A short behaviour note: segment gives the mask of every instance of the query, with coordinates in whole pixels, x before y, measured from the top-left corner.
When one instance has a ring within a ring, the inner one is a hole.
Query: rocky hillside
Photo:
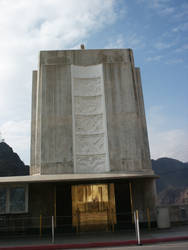
[[[27,166],[23,163],[19,157],[13,150],[9,145],[4,142],[1,142],[0,145],[0,176],[16,176],[29,175],[29,166]]]
[[[170,158],[161,158],[157,160],[152,160],[152,167],[156,174],[160,176],[160,179],[157,180],[157,185],[158,199],[161,204],[177,204],[188,203],[188,163],[184,163],[180,161]]]
[[[178,205],[179,204],[188,204],[188,187],[180,188],[176,188],[172,186],[169,186],[169,187],[160,192],[158,196],[158,200],[160,204],[174,204]]]

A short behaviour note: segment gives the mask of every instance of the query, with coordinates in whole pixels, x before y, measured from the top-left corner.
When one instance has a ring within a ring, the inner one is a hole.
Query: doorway
[[[127,182],[124,183],[115,183],[115,196],[116,208],[117,222],[117,226],[115,226],[119,229],[125,229],[133,227],[132,220],[131,202],[130,191],[129,183]]]
[[[57,184],[56,185],[56,195],[55,220],[56,231],[59,232],[72,232],[72,210],[71,191],[71,185],[69,184],[59,183]]]
[[[108,230],[113,227],[116,222],[115,200],[114,193],[114,184],[100,184],[76,185],[72,185],[72,223],[75,228],[76,226],[76,231],[83,231],[104,230]]]

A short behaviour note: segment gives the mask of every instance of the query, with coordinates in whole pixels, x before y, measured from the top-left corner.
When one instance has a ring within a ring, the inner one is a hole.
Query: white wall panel
[[[85,156],[77,155],[76,159],[76,163],[77,171],[80,172],[85,172],[90,173],[96,172],[94,173],[101,172],[101,169],[104,169],[104,167],[106,163],[106,154],[102,154],[102,155],[90,155]]]
[[[75,144],[76,148],[75,146],[76,155],[80,155],[91,154],[95,155],[96,154],[105,153],[105,142],[104,133],[97,135],[76,135],[75,140],[76,143]]]
[[[81,114],[86,115],[95,114],[99,114],[103,112],[102,107],[103,109],[102,96],[86,96],[82,97],[80,96],[76,96],[74,97],[75,109],[75,114]]]
[[[93,173],[104,172],[109,171],[109,163],[108,146],[106,118],[105,103],[104,92],[103,69],[102,65],[84,66],[71,66],[72,88],[72,98],[73,120],[73,143],[74,147],[73,151],[74,157],[74,172],[83,173]]]
[[[101,89],[101,78],[99,77],[95,78],[75,78],[74,81],[75,82],[74,87],[74,95],[77,96],[94,96],[101,95],[102,90]],[[84,93],[83,91],[84,88]]]

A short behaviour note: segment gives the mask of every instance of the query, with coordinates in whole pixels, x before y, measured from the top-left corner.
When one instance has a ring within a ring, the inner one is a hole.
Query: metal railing
[[[77,225],[73,225],[73,216],[47,216],[41,215],[37,217],[26,216],[20,215],[0,215],[0,234],[1,238],[20,237],[34,237],[40,239],[47,238],[54,243],[55,239],[63,235],[68,234],[73,236],[77,234],[83,234],[101,232],[108,232],[129,231],[133,237],[137,239],[139,245],[140,243],[140,231],[142,228],[146,228],[150,231],[153,224],[153,220],[155,211],[150,211],[149,209],[145,211],[134,211],[134,213],[115,213],[111,212],[108,216],[107,221],[103,220],[100,221],[91,217],[87,220],[82,220],[79,213],[77,213]]]

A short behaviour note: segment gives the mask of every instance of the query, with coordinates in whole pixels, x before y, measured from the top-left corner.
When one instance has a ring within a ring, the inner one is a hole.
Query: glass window
[[[6,211],[6,207],[7,193],[7,189],[5,187],[1,187],[0,190],[0,213],[5,213]]]
[[[11,213],[23,213],[27,212],[28,208],[28,186],[26,185],[22,185],[18,186],[12,185],[9,186],[7,185],[3,186],[0,186],[0,214]]]
[[[10,199],[10,212],[20,212],[25,211],[25,188],[23,187],[11,187],[10,190],[10,195],[9,193]]]

